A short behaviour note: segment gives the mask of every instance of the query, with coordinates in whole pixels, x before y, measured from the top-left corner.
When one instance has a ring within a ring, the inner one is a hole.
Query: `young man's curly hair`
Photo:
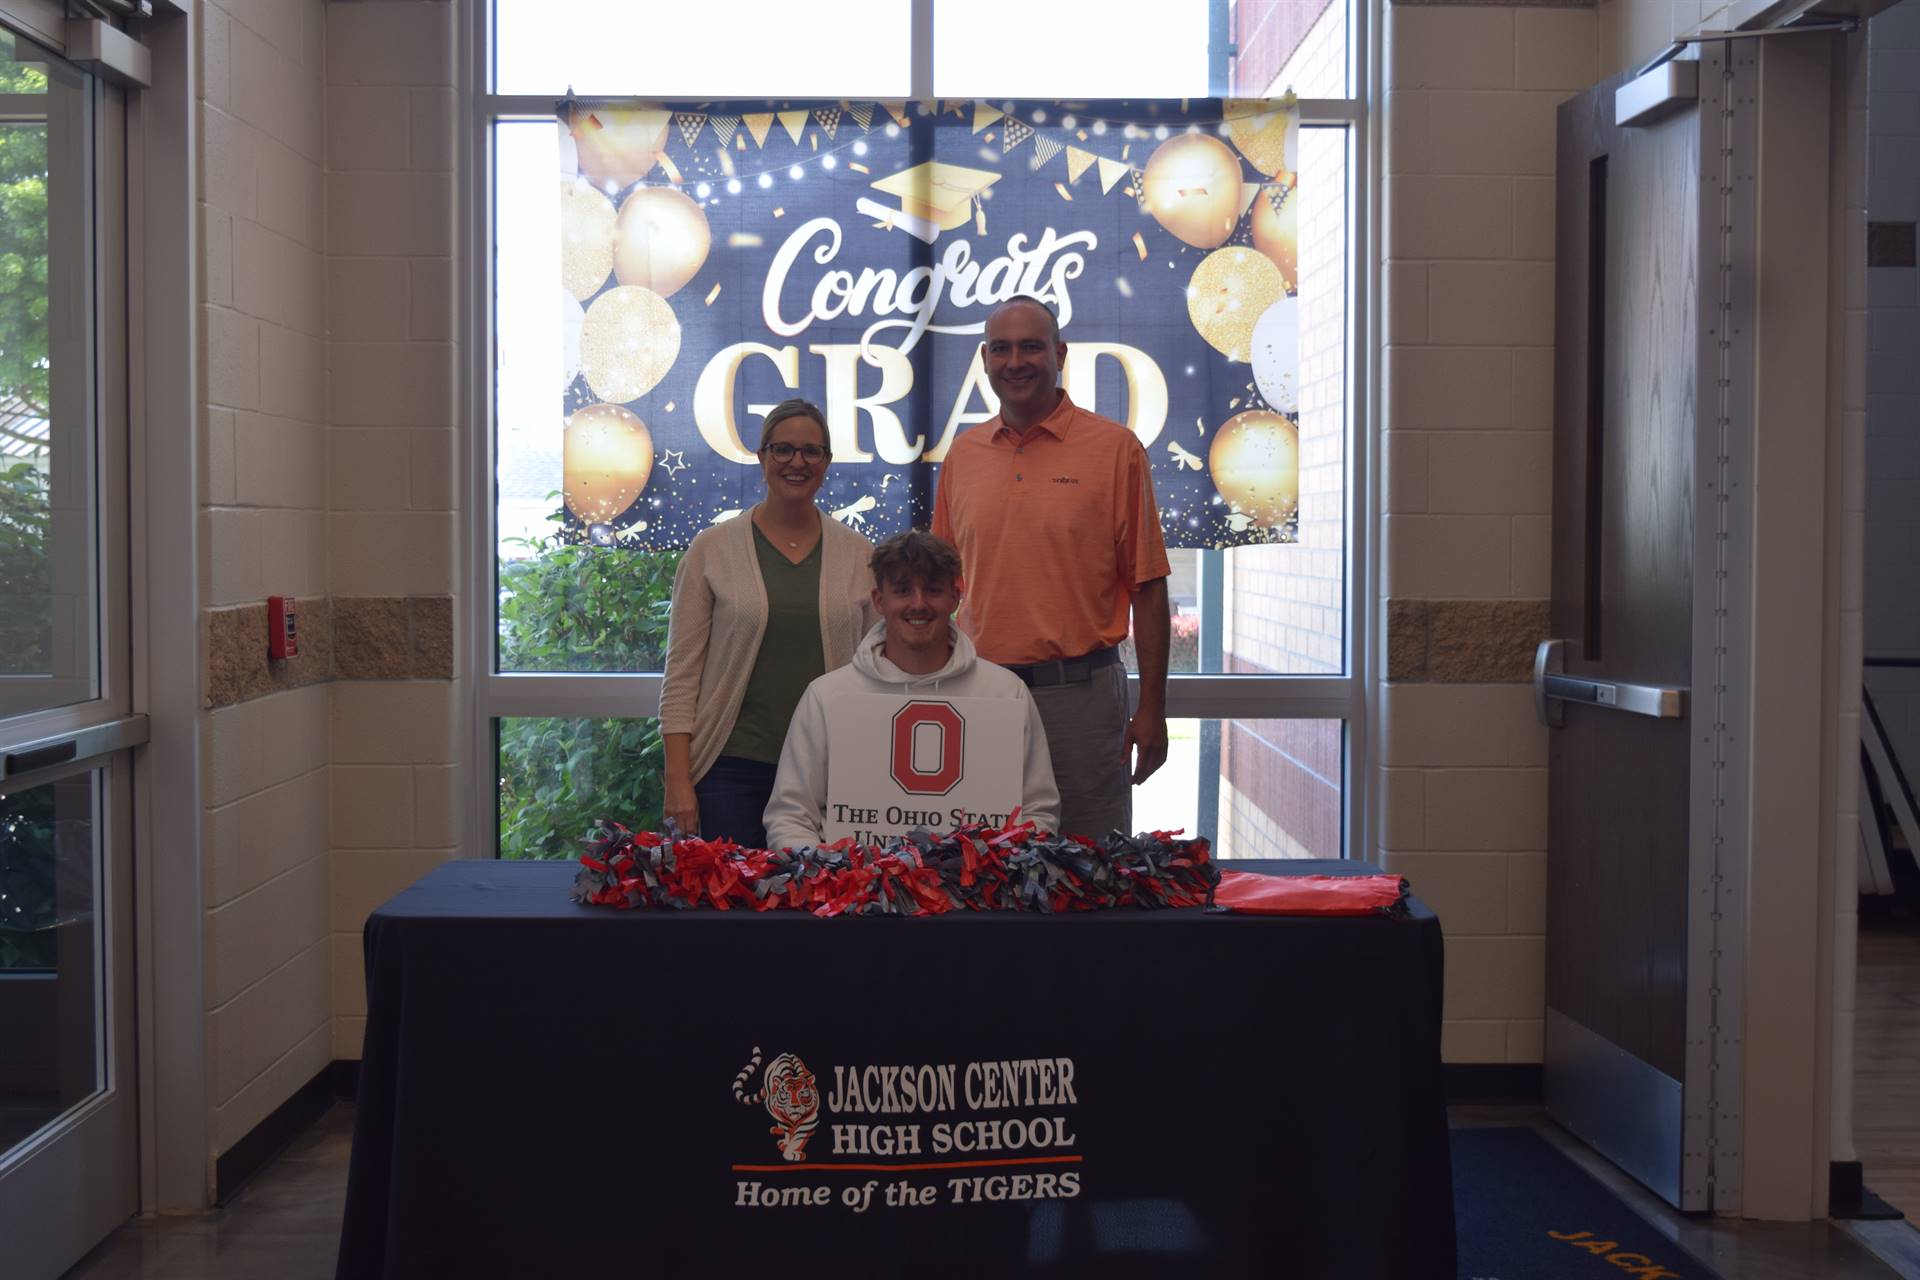
[[[961,575],[961,560],[958,552],[950,543],[924,530],[912,529],[886,538],[875,547],[869,562],[877,586],[883,588],[896,581],[919,582],[930,585],[959,579]]]

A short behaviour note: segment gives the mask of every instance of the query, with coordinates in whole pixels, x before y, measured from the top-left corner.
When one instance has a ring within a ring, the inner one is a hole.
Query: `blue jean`
[[[721,756],[694,786],[699,809],[701,835],[709,839],[725,837],[747,848],[765,848],[767,836],[762,818],[775,781],[776,768],[774,764],[739,757]]]

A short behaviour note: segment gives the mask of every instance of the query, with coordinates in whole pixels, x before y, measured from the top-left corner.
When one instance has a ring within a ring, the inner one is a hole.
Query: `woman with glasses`
[[[704,531],[693,540],[678,567],[672,599],[660,717],[665,756],[665,813],[684,833],[729,838],[747,847],[765,847],[764,812],[793,709],[811,680],[850,661],[857,642],[874,621],[867,564],[872,549],[866,538],[824,515],[814,503],[832,456],[822,411],[798,397],[775,406],[763,420],[758,455],[768,495],[748,511]]]

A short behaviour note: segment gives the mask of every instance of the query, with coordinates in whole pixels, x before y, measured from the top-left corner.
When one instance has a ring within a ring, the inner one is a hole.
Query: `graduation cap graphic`
[[[1001,178],[997,173],[930,160],[873,182],[871,187],[899,200],[897,208],[865,196],[856,201],[856,209],[931,244],[942,231],[956,230],[967,222],[974,199]]]

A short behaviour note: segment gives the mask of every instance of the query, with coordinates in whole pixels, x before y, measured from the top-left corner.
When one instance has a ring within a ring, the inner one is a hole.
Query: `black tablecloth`
[[[571,904],[572,865],[481,861],[443,865],[372,914],[364,931],[369,1011],[338,1275],[342,1277],[529,1277],[1177,1275],[1453,1277],[1455,1232],[1439,1057],[1443,943],[1438,920],[1417,902],[1410,918],[1276,919],[1190,911],[821,920],[802,913],[626,912]],[[817,1080],[817,1126],[791,1161],[757,1092],[798,1058]],[[1367,872],[1352,862],[1237,864],[1272,871]],[[930,1203],[887,1203],[899,1183]]]

